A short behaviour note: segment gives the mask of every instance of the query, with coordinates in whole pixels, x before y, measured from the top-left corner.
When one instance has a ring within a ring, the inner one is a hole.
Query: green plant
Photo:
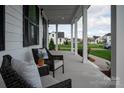
[[[91,49],[92,48],[88,47],[88,55],[90,53]]]
[[[106,63],[108,67],[106,68],[110,69],[111,67],[111,63],[107,62]]]
[[[55,49],[55,45],[53,39],[51,38],[49,45],[49,50],[54,50]]]
[[[70,44],[69,43],[67,39],[64,43],[66,45]]]
[[[38,54],[39,58],[43,59],[44,57],[44,53],[41,52]]]

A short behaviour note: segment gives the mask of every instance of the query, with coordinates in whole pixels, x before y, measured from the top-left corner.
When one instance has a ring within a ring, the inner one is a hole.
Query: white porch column
[[[87,40],[87,8],[83,7],[82,8],[82,17],[83,15],[82,21],[83,25],[82,23],[83,31],[83,63],[86,63],[88,61],[87,56],[88,58],[88,54],[87,51],[88,53],[87,48],[87,43],[88,45]]]
[[[73,24],[71,24],[71,52],[73,52]]]
[[[115,26],[117,26],[116,17],[116,7],[117,6],[113,5],[111,7],[111,53],[112,51],[111,55],[112,53],[111,58],[111,79],[113,87],[116,87],[116,78],[117,80],[116,75],[116,59],[117,61],[116,57],[117,59],[116,54],[116,49],[117,49],[116,45],[117,43],[116,38],[117,34],[116,36],[117,27]]]
[[[77,42],[78,44],[77,39],[77,21],[75,21],[75,54],[77,54]]]
[[[58,51],[58,24],[56,24],[56,51]]]
[[[48,31],[49,27],[49,23],[47,26],[47,49],[49,49],[49,29]]]

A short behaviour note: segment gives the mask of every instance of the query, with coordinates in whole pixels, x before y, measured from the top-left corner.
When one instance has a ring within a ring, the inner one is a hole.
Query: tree
[[[49,45],[49,50],[54,50],[55,49],[55,45],[53,39],[51,38]]]
[[[64,43],[66,45],[70,44],[69,43],[67,39]]]

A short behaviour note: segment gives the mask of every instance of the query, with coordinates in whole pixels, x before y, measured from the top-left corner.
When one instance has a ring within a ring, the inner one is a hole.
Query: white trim
[[[75,54],[77,54],[77,21],[75,21]]]
[[[71,24],[71,52],[73,52],[73,24]]]

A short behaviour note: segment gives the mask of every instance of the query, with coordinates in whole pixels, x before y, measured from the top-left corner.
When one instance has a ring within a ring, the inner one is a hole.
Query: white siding
[[[116,34],[116,69],[117,73],[116,71],[117,75],[117,87],[124,87],[124,41],[123,43],[124,37],[124,6],[118,6],[120,5],[116,6],[116,23],[117,21],[116,26],[116,31],[117,29]]]
[[[42,34],[43,30],[42,23],[41,15],[40,17],[39,15],[40,22],[39,20],[39,45],[31,46],[32,47],[27,47],[23,48],[23,19],[22,8],[23,10],[22,6],[5,6],[5,51],[0,51],[0,65],[1,67],[2,60],[2,56],[6,54],[9,54],[14,57],[18,59],[27,61],[31,61],[33,60],[32,53],[31,49],[35,47],[42,47],[42,36],[43,38]],[[40,13],[38,14],[40,15]]]

